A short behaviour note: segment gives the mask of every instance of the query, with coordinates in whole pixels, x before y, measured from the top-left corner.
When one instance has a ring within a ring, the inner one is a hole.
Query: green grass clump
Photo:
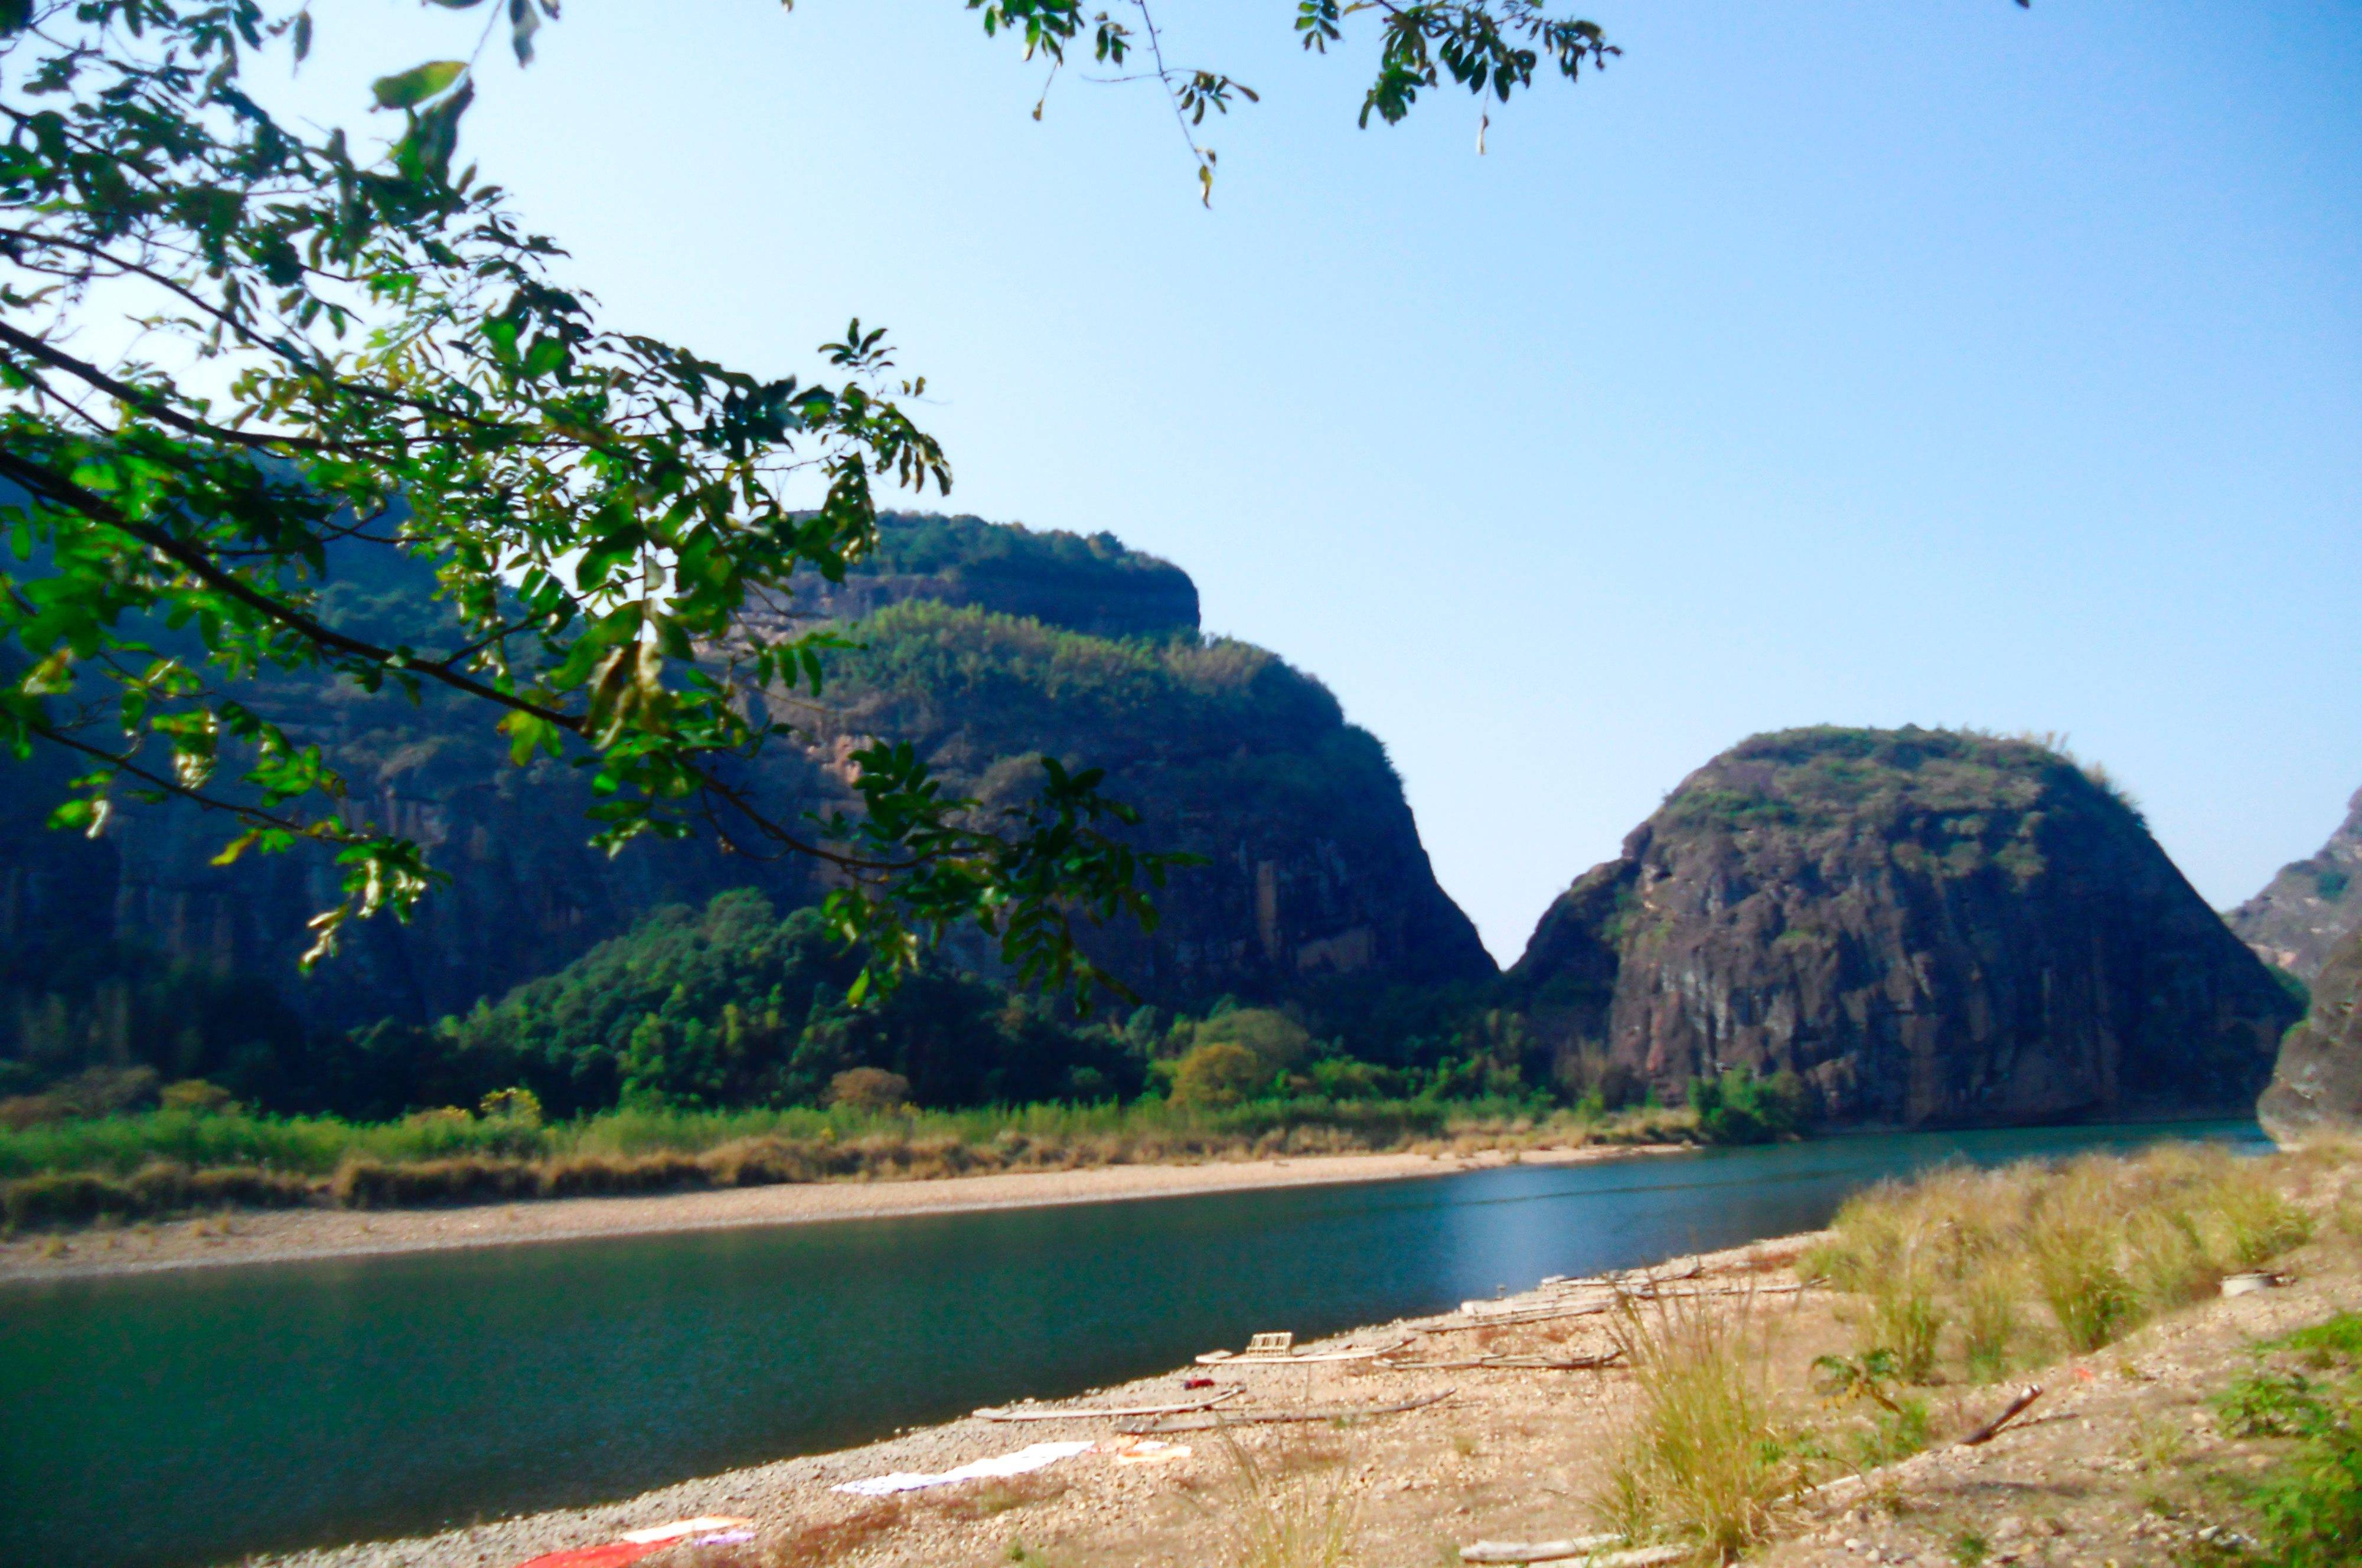
[[[2353,1562],[2362,1534],[2362,1315],[2344,1311],[2328,1321],[2257,1347],[2278,1362],[2237,1381],[2217,1402],[2225,1430],[2235,1436],[2290,1439],[2289,1452],[2256,1485],[2250,1500],[2257,1512],[2267,1560],[2286,1568],[2323,1568]]]
[[[1731,1311],[1692,1297],[1624,1302],[1614,1331],[1640,1397],[1621,1454],[1594,1504],[1604,1524],[1632,1540],[1669,1532],[1725,1562],[1773,1535],[1782,1505],[1803,1485],[1790,1433],[1778,1418],[1767,1367],[1768,1329],[1747,1302]]]

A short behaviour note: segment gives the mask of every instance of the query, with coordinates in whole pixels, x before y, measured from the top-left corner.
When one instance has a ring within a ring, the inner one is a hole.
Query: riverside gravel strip
[[[1449,1154],[1341,1154],[1153,1165],[1128,1165],[906,1180],[825,1182],[628,1197],[568,1198],[430,1209],[240,1212],[162,1223],[83,1230],[68,1236],[21,1235],[0,1244],[0,1280],[85,1277],[201,1266],[384,1254],[618,1236],[1112,1201],[1439,1176],[1508,1164],[1562,1165],[1684,1152],[1676,1145],[1637,1145]]]

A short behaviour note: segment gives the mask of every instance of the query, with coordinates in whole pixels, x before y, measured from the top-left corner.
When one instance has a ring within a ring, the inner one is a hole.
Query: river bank
[[[257,1559],[252,1568],[506,1568],[543,1552],[589,1547],[676,1519],[717,1515],[748,1521],[744,1543],[677,1548],[650,1560],[663,1568],[924,1568],[1015,1562],[1073,1568],[1185,1568],[1253,1561],[1289,1568],[1348,1562],[1381,1568],[1453,1562],[1472,1542],[1577,1538],[1599,1528],[1598,1504],[1649,1396],[1628,1363],[1584,1366],[1631,1348],[1632,1319],[1583,1307],[1569,1286],[1547,1286],[1479,1309],[1395,1320],[1303,1346],[1316,1353],[1408,1345],[1395,1361],[1341,1360],[1278,1366],[1198,1365],[1093,1391],[1057,1407],[1166,1405],[1222,1395],[1223,1430],[1185,1416],[1157,1439],[1187,1449],[1148,1463],[1120,1446],[1124,1421],[1082,1416],[1020,1424],[966,1418],[864,1446],[716,1474],[597,1507],[550,1511],[436,1535]],[[2241,1547],[2253,1485],[2286,1447],[2243,1435],[2217,1419],[2214,1399],[2253,1363],[2248,1347],[2362,1305],[2362,1252],[2335,1214],[2353,1200],[2348,1176],[2282,1162],[2275,1176],[2322,1221],[2320,1238],[2277,1259],[2283,1286],[2225,1297],[2213,1290],[2081,1353],[2029,1322],[2004,1381],[1947,1376],[1892,1395],[1922,1411],[1918,1432],[1901,1440],[1866,1400],[1838,1406],[1816,1385],[1819,1358],[1859,1353],[1866,1304],[1818,1278],[1830,1232],[1795,1235],[1666,1264],[1618,1283],[1745,1320],[1769,1392],[1822,1486],[1781,1502],[1749,1559],[1776,1565],[2001,1563],[2048,1568],[2174,1562]],[[1049,1439],[1095,1444],[1031,1474],[865,1498],[833,1487],[897,1472],[937,1473]],[[2043,1390],[2028,1410],[1989,1443],[1952,1446],[2008,1406],[2025,1385]],[[1358,1408],[1373,1414],[1284,1422],[1269,1418]],[[1248,1551],[1256,1539],[1294,1542],[1257,1558]]]
[[[803,1183],[622,1197],[587,1197],[445,1209],[261,1210],[83,1230],[68,1235],[21,1235],[0,1244],[0,1282],[72,1279],[234,1264],[342,1258],[625,1236],[1144,1199],[1290,1187],[1410,1179],[1516,1164],[1564,1165],[1681,1153],[1677,1144],[1600,1145],[1457,1152],[1351,1154],[1230,1160],[1182,1165],[1127,1165],[916,1179]]]

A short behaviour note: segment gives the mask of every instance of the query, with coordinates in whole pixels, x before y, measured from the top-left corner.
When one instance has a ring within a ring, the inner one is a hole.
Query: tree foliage
[[[799,570],[833,580],[876,546],[879,490],[951,485],[949,458],[906,409],[924,381],[900,375],[882,331],[852,321],[814,379],[747,370],[607,323],[563,276],[565,255],[457,155],[463,121],[481,85],[472,56],[425,61],[376,81],[372,108],[395,127],[380,145],[275,115],[251,83],[263,59],[304,60],[315,37],[313,12],[239,0],[13,0],[0,17],[0,477],[17,490],[0,505],[0,743],[20,759],[46,748],[82,759],[56,824],[97,834],[122,804],[181,798],[222,814],[221,861],[308,847],[334,856],[339,892],[313,922],[317,958],[354,917],[409,911],[439,879],[422,845],[370,815],[294,711],[267,700],[273,677],[320,672],[366,690],[464,698],[503,736],[514,758],[560,757],[590,778],[595,843],[705,834],[746,855],[810,856],[833,868],[828,925],[892,975],[956,922],[980,922],[1018,976],[1056,987],[1099,977],[1073,944],[1075,921],[1154,920],[1151,895],[1174,858],[1135,848],[1099,771],[1043,761],[1026,798],[989,809],[947,791],[910,747],[877,742],[855,754],[857,809],[807,821],[764,799],[752,764],[766,746],[799,742],[762,697],[820,683],[829,633],[750,631],[748,610],[787,595]],[[1385,38],[1370,107],[1389,122],[1442,77],[1506,97],[1547,61],[1566,75],[1610,52],[1590,24],[1556,20],[1529,0],[1405,5],[1307,2],[1297,25],[1316,50],[1367,12]],[[1145,6],[1131,24],[1064,0],[966,0],[985,27],[1060,63],[1072,45],[1119,67],[1139,48],[1187,127],[1251,94],[1218,72],[1169,68]],[[431,567],[441,587],[436,614],[368,635],[321,613],[335,548],[392,551]],[[555,0],[433,0],[528,60]]]

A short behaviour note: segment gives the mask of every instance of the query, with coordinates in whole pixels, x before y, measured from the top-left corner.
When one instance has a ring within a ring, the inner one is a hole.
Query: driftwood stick
[[[1491,1355],[1462,1359],[1418,1361],[1382,1361],[1379,1364],[1392,1370],[1507,1369],[1527,1370],[1596,1370],[1617,1364],[1623,1356],[1619,1350],[1596,1356],[1564,1359],[1551,1359],[1536,1355]]]
[[[1586,1558],[1593,1568],[1650,1568],[1694,1555],[1694,1547],[1670,1545],[1608,1551],[1620,1537],[1609,1535],[1537,1542],[1502,1542],[1480,1541],[1460,1549],[1461,1561],[1472,1563],[1524,1563]]]
[[[1401,1413],[1438,1404],[1456,1392],[1448,1388],[1438,1393],[1399,1402],[1373,1406],[1346,1406],[1285,1410],[1237,1412],[1213,1411],[1206,1414],[1156,1421],[1146,1426],[1122,1429],[1127,1435],[1161,1435],[1167,1432],[1205,1430],[1235,1425],[1264,1424],[1341,1419]]]
[[[1320,1364],[1371,1360],[1399,1349],[1410,1342],[1407,1338],[1392,1346],[1350,1347],[1341,1351],[1309,1353],[1236,1353],[1217,1350],[1195,1357],[1196,1364],[1229,1368],[1272,1366],[1297,1366]]]
[[[2026,1386],[1996,1418],[1957,1441],[1879,1469],[1837,1478],[1805,1490],[1799,1496],[1799,1500],[1827,1496],[1872,1483],[1906,1464],[1952,1450],[1981,1445],[1990,1441],[2037,1400],[2044,1390],[2038,1386]]]
[[[1514,1563],[1559,1560],[1569,1556],[1584,1554],[1617,1546],[1623,1538],[1613,1534],[1596,1534],[1563,1540],[1532,1542],[1517,1542],[1481,1540],[1460,1549],[1460,1556],[1462,1562],[1482,1563],[1503,1562]]]
[[[1432,1334],[1493,1327],[1513,1326],[1578,1317],[1602,1315],[1617,1309],[1617,1301],[1595,1301],[1573,1306],[1548,1304],[1495,1311],[1485,1310],[1490,1303],[1473,1303],[1462,1308],[1463,1321],[1415,1326],[1413,1332]],[[1806,1283],[1727,1286],[1688,1290],[1637,1289],[1623,1293],[1623,1301],[1639,1302],[1795,1294],[1812,1287]]]
[[[1119,1408],[1075,1407],[1033,1408],[978,1408],[973,1416],[991,1422],[1019,1422],[1091,1418],[1134,1418],[1205,1410],[1244,1393],[1243,1387],[1233,1387],[1203,1399],[1184,1403]]]
[[[1977,1446],[1991,1441],[2001,1430],[2028,1408],[2043,1393],[2041,1386],[2029,1385],[2023,1389],[1999,1415],[1953,1445],[1957,1447]]]
[[[1523,1324],[1603,1314],[1613,1309],[1611,1303],[1571,1308],[1547,1308],[1471,1319],[1467,1320],[1415,1326],[1414,1332],[1425,1334],[1435,1334]]]

